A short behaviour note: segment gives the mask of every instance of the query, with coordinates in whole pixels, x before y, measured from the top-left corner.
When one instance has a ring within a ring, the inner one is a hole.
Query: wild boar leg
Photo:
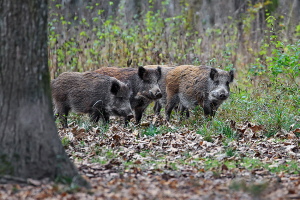
[[[93,111],[90,115],[90,121],[96,123],[99,121],[100,117],[100,112],[96,111]]]
[[[155,115],[158,115],[156,116],[160,115],[160,111],[162,107],[159,101],[156,101],[153,109],[155,113]]]
[[[210,116],[212,117],[213,115],[213,113],[210,101],[206,100],[205,102],[204,100],[204,106],[203,107],[205,116],[207,117]]]
[[[125,127],[127,126],[131,118],[129,117],[124,117],[124,121]]]
[[[184,117],[189,118],[190,117],[189,112],[189,110],[181,104],[179,106],[179,110],[182,118],[183,117],[186,116]]]
[[[147,106],[140,106],[138,107],[137,107],[134,109],[135,117],[136,124],[139,124],[141,120],[143,114]]]
[[[109,114],[106,112],[102,112],[104,113],[101,113],[104,121],[105,123],[109,123]]]
[[[70,110],[70,108],[63,106],[59,108],[58,107],[58,111],[57,114],[63,127],[64,128],[68,128],[67,119],[68,114]]]
[[[94,110],[90,115],[90,121],[96,123],[98,122],[101,117],[104,123],[109,123],[109,113],[108,113],[103,109],[99,110]]]
[[[218,109],[220,105],[220,104],[212,102],[211,105],[212,115],[210,116],[214,117],[216,113],[216,112]]]
[[[179,100],[179,99],[178,95],[174,95],[173,97],[169,98],[168,99],[165,112],[167,122],[168,121],[170,120],[170,116],[172,111],[177,104],[178,104]]]
[[[209,101],[205,101],[204,104],[204,108],[203,106],[205,117],[210,118],[210,119],[214,117],[219,106],[217,103],[214,103]]]

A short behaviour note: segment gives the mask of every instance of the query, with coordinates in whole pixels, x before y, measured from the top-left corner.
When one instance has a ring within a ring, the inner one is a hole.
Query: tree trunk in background
[[[57,178],[72,178],[78,185],[87,185],[86,181],[79,175],[77,170],[66,154],[58,136],[54,121],[53,114],[51,107],[51,100],[50,81],[48,67],[47,40],[47,11],[48,9],[47,0],[24,0],[20,1],[2,0],[0,4],[0,79],[0,176],[5,175],[9,175],[24,178],[32,178],[36,179],[49,178],[53,180]]]

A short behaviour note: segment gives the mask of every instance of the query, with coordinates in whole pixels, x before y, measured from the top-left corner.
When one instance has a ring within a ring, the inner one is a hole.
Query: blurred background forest
[[[131,67],[150,64],[168,64],[172,65],[189,64],[209,64],[227,69],[232,68],[238,68],[253,71],[255,75],[268,69],[268,58],[272,53],[273,46],[281,51],[288,45],[298,45],[299,51],[300,25],[300,0],[178,0],[110,0],[51,0],[49,14],[49,54],[51,74],[52,79],[64,71],[84,71],[98,68],[102,66],[127,66],[132,60]]]

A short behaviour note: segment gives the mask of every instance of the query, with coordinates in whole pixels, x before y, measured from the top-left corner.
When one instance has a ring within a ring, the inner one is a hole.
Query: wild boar
[[[229,84],[234,80],[234,74],[233,69],[229,72],[219,69],[214,68],[207,66],[192,66],[182,65],[184,66],[179,66],[172,70],[168,73],[166,79],[166,83],[167,103],[165,112],[166,116],[166,120],[169,121],[172,110],[175,106],[179,103],[183,105],[185,109],[193,108],[198,105],[202,107],[204,111],[205,116],[213,117],[219,106],[228,98],[230,93],[230,89]]]
[[[157,67],[154,69],[147,69],[143,67],[135,68],[126,68],[108,67],[104,67],[94,71],[100,74],[108,75],[116,78],[128,84],[131,89],[132,93],[130,99],[131,106],[133,110],[136,123],[140,123],[143,113],[148,105],[149,105],[148,101],[156,100],[162,97],[161,91],[159,87],[158,82],[161,77],[161,68]],[[125,123],[128,123],[129,118],[125,117]]]
[[[174,67],[167,65],[147,65],[142,67],[149,69],[157,68],[159,66],[161,69],[161,77],[159,81],[158,80],[158,84],[160,88],[162,96],[161,98],[156,100],[155,103],[154,107],[153,109],[156,115],[159,115],[160,113],[161,108],[166,105],[166,100],[167,96],[166,91],[166,76],[169,71],[173,69],[174,69]],[[152,102],[150,101],[146,102],[149,104]]]
[[[155,101],[155,104],[153,109],[156,115],[160,115],[161,108],[165,106],[166,104],[167,99],[166,86],[166,77],[169,71],[173,70],[175,67],[176,66],[163,65],[159,65],[162,69],[162,74],[161,78],[158,83],[162,93],[162,98],[159,99]],[[189,113],[188,109],[183,106],[183,105],[179,103],[179,105],[175,107],[175,111],[176,110],[180,112],[183,117],[184,114],[187,118],[189,117]],[[157,65],[146,65],[145,68],[153,68],[159,66]],[[150,101],[149,104],[151,103]],[[191,64],[190,66],[192,66]]]
[[[67,117],[70,110],[71,110],[77,113],[82,113],[89,114],[91,121],[98,122],[101,117],[104,122],[108,123],[110,114],[111,115],[126,117],[133,116],[130,101],[131,90],[126,84],[120,81],[115,78],[103,75],[93,72],[87,72],[83,73],[75,72],[64,72],[51,82],[53,103],[54,105],[55,113],[60,119],[64,128],[68,128],[67,121]]]

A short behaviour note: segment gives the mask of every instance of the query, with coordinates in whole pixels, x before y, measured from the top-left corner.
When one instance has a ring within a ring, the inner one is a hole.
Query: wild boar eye
[[[215,85],[219,85],[219,81],[215,81]]]

